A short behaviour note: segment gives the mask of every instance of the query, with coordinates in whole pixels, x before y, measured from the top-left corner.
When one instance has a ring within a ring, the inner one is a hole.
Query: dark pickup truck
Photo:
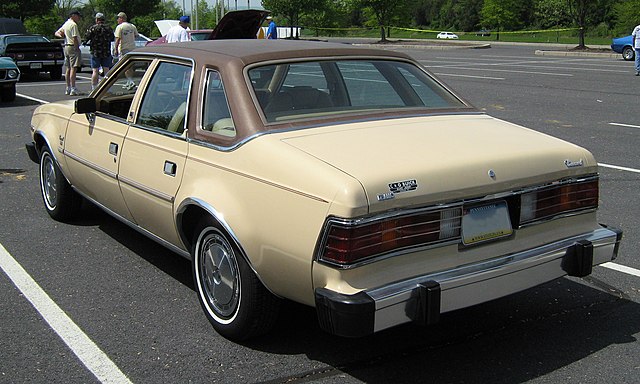
[[[42,35],[30,34],[5,34],[0,36],[0,56],[6,56],[12,58],[20,70],[22,74],[29,73],[48,72],[52,80],[60,80],[62,76],[62,67],[64,63],[64,58],[62,46],[58,43],[52,42]]]

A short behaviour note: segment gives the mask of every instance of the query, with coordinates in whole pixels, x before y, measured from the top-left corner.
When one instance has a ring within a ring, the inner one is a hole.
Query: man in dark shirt
[[[95,16],[96,23],[88,29],[85,36],[85,40],[90,42],[92,77],[92,90],[97,86],[99,78],[99,70],[101,66],[105,75],[108,72],[112,64],[113,60],[111,52],[111,42],[114,41],[114,33],[112,28],[108,25],[104,24],[105,18],[104,14],[98,12]]]

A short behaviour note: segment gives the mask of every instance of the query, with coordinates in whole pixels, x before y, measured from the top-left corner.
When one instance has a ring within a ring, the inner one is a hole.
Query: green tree
[[[514,30],[523,26],[523,21],[527,13],[527,8],[523,1],[519,0],[485,0],[481,12],[483,25],[497,30],[497,37],[499,40],[499,31]]]
[[[300,26],[300,22],[302,14],[311,14],[319,10],[324,2],[321,0],[263,0],[262,3],[265,9],[271,10],[274,15],[281,16],[286,19],[291,27],[291,36],[294,36],[293,26]]]
[[[381,41],[385,43],[386,39],[385,28],[391,25],[394,18],[398,16],[400,10],[405,10],[407,7],[407,0],[355,0],[355,4],[366,8],[372,13],[375,23],[380,29]]]
[[[634,27],[640,23],[640,0],[631,0],[615,4],[612,11],[615,22],[614,31],[615,35],[627,35],[631,33]]]
[[[0,15],[7,17],[19,18],[24,21],[27,17],[44,16],[48,14],[55,4],[55,0],[2,0],[0,3]]]
[[[564,26],[568,26],[571,22],[569,5],[567,0],[537,0],[535,4],[534,17],[536,27],[543,28],[548,28]]]
[[[585,48],[585,32],[588,27],[600,24],[606,20],[613,7],[614,0],[567,0],[571,17],[579,28],[579,39],[578,48]]]

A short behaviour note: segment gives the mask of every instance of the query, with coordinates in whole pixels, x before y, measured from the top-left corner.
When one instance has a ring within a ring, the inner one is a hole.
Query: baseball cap
[[[117,17],[125,18],[126,20],[127,16],[126,13],[122,12],[119,12],[117,15]]]
[[[266,20],[272,20],[273,19],[272,16],[268,16],[267,15]]]
[[[80,16],[81,18],[81,14],[78,10],[74,10],[70,12],[69,15],[69,16],[76,15]]]
[[[190,17],[185,15],[186,16],[181,16],[179,19],[180,22],[186,23],[190,23]]]
[[[104,14],[99,12],[97,14],[96,12],[95,19],[97,19],[104,20],[105,18]]]

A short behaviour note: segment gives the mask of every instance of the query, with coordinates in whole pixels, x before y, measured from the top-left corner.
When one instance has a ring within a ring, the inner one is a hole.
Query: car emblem
[[[564,163],[568,168],[579,167],[583,166],[584,164],[584,163],[583,159],[579,159],[581,160],[575,162],[568,159],[564,161]]]
[[[389,200],[395,198],[395,195],[399,193],[407,192],[415,190],[418,188],[417,180],[413,179],[414,180],[408,180],[397,182],[395,182],[388,184],[389,192],[383,193],[377,195],[377,200],[382,201]]]
[[[413,180],[409,180],[391,183],[388,185],[389,187],[390,192],[394,193],[398,193],[412,191],[417,189],[418,185],[416,180],[415,179]]]
[[[488,174],[488,175],[490,178],[495,180],[496,176],[496,174],[494,170],[493,169],[489,169]]]

